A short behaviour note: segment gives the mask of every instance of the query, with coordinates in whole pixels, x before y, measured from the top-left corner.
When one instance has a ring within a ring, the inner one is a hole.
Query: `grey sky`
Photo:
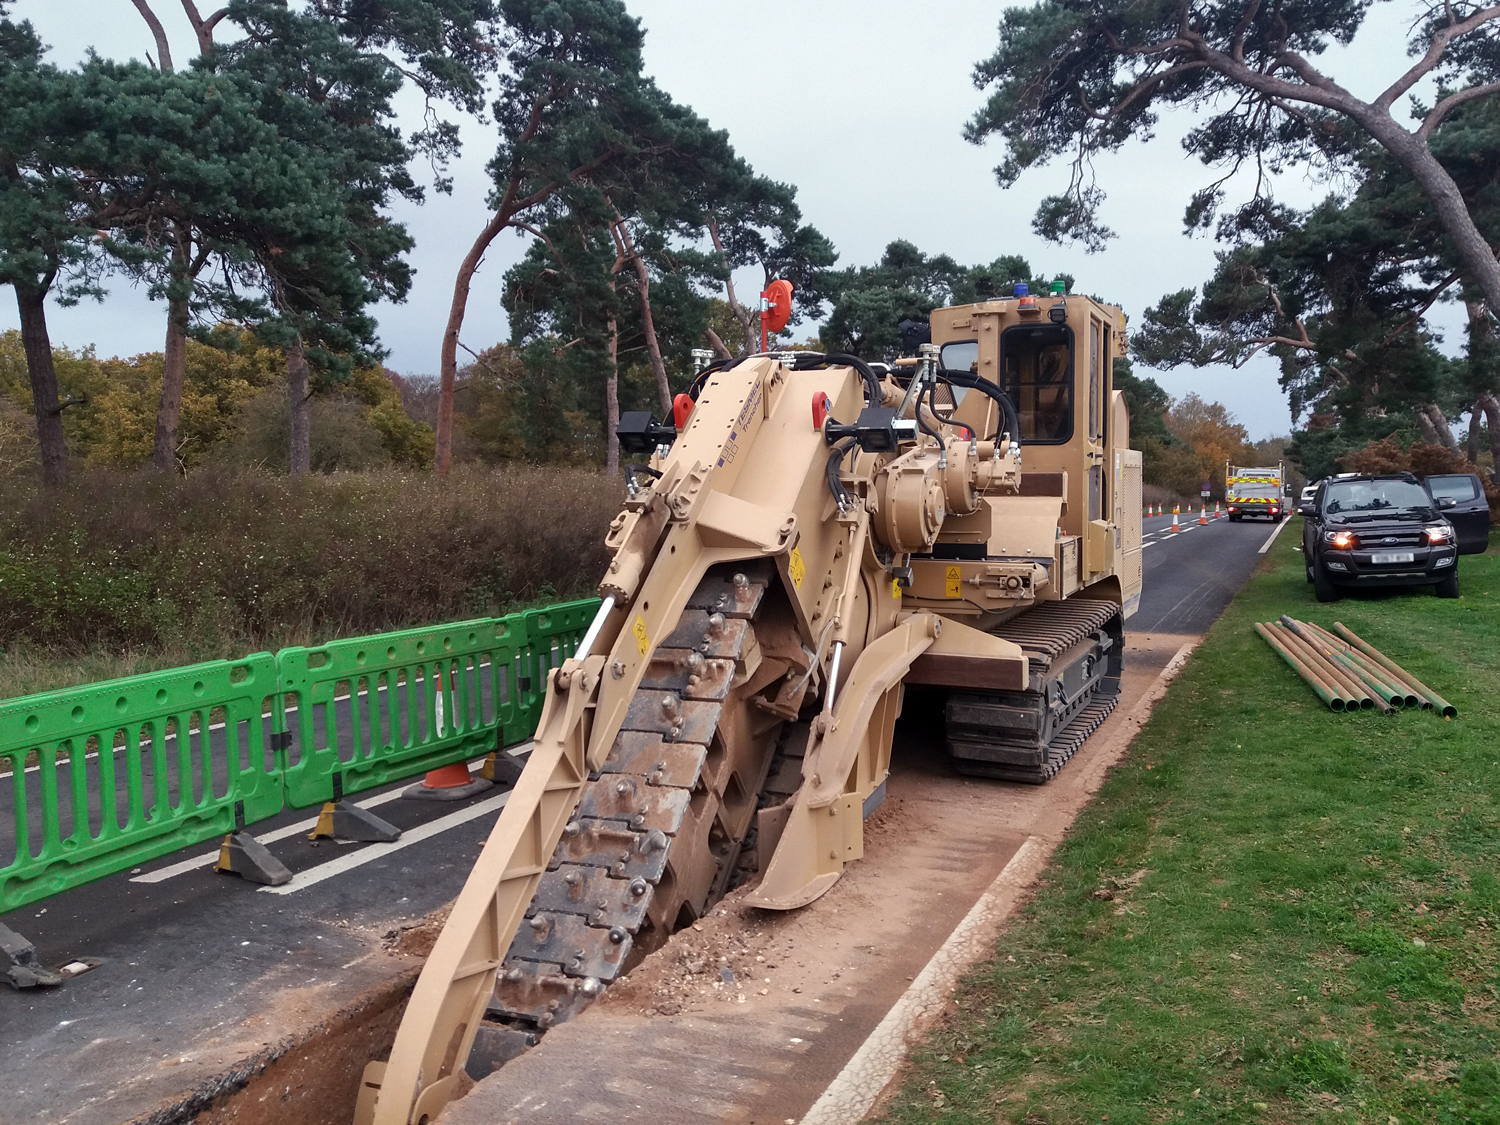
[[[693,0],[625,0],[647,29],[646,66],[665,90],[721,128],[758,171],[797,186],[804,216],[834,241],[842,264],[869,264],[896,237],[967,263],[987,262],[1004,253],[1024,254],[1039,273],[1071,272],[1081,289],[1122,305],[1134,323],[1165,292],[1201,283],[1213,269],[1214,243],[1182,234],[1182,208],[1208,175],[1177,143],[1192,122],[1182,116],[1164,119],[1157,137],[1098,163],[1099,180],[1110,194],[1104,218],[1120,236],[1100,255],[1044,243],[1029,230],[1037,201],[1065,183],[1066,168],[1028,173],[1012,191],[1001,192],[991,173],[1001,153],[963,142],[960,129],[983,99],[971,81],[972,66],[994,49],[1001,3],[991,0],[938,0],[920,5],[874,0],[808,0],[800,5],[730,5]],[[395,208],[415,239],[416,283],[406,303],[377,310],[390,368],[407,373],[435,373],[454,272],[485,219],[483,165],[493,150],[490,133],[470,122],[451,197],[432,194],[425,206]],[[90,46],[110,58],[143,57],[153,40],[130,0],[15,0],[11,15],[32,20],[59,66],[79,61]],[[165,309],[123,286],[107,302],[48,312],[54,342],[123,356],[162,348]],[[1175,396],[1191,392],[1225,403],[1256,439],[1289,431],[1290,418],[1273,363],[1259,359],[1238,372],[1225,368],[1149,372]],[[1350,49],[1331,52],[1320,62],[1355,93],[1372,96],[1406,66],[1404,7],[1382,3]],[[501,276],[525,244],[508,234],[494,244],[471,292],[462,341],[476,352],[507,337],[505,318],[498,301]],[[155,0],[181,67],[196,50],[177,0]],[[1296,178],[1279,185],[1281,199],[1305,205],[1327,189]],[[17,325],[9,294],[0,303],[0,329]],[[1438,309],[1439,324],[1455,321],[1450,310]]]

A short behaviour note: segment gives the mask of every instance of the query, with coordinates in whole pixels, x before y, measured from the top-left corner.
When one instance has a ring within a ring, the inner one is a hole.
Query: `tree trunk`
[[[176,461],[177,431],[179,426],[184,385],[188,318],[188,302],[185,298],[169,300],[167,329],[163,361],[163,380],[155,431],[153,451],[153,466],[160,471],[173,471]]]
[[[58,394],[58,383],[45,317],[45,288],[15,284],[22,339],[30,380],[38,434],[43,482],[48,485],[60,485],[67,478],[67,455]]]
[[[752,353],[756,350],[759,313],[753,314],[739,303],[735,291],[732,278],[732,266],[724,249],[720,237],[716,218],[710,217],[706,225],[713,244],[726,268],[726,295],[732,313],[740,323],[744,333],[744,340],[740,354],[747,355]]]
[[[1428,403],[1425,408],[1426,413],[1431,422],[1439,444],[1454,453],[1458,452],[1458,445],[1447,419],[1439,407],[1434,404]]]
[[[162,73],[171,73],[173,69],[169,43],[161,23],[145,0],[132,0],[151,31],[157,46],[159,58],[159,68]]]
[[[299,335],[287,350],[288,398],[289,412],[289,470],[293,474],[310,472],[310,406],[309,369]]]
[[[618,392],[618,321],[613,315],[607,322],[608,338],[607,348],[608,362],[606,381],[606,427],[607,433],[606,456],[606,471],[609,476],[618,476],[620,472],[620,451],[618,433],[618,425],[620,416]]]
[[[454,290],[441,347],[439,401],[435,448],[435,469],[441,476],[450,472],[457,363],[457,349],[471,283],[489,245],[507,224],[509,216],[497,212],[478,236],[463,260],[455,280]]]
[[[642,257],[635,248],[623,221],[617,214],[616,227],[622,248],[634,266],[645,340],[656,378],[659,397],[664,419],[672,418],[672,396],[663,358],[655,328],[650,301],[650,278],[649,271]]]
[[[1491,479],[1500,483],[1500,400],[1491,392],[1485,392],[1476,399],[1475,410],[1476,416],[1482,409],[1488,430],[1492,459]]]
[[[714,329],[710,327],[705,330],[704,335],[712,348],[720,359],[732,359],[732,354]]]
[[[1480,451],[1480,439],[1481,413],[1477,404],[1471,409],[1471,421],[1466,436],[1466,455],[1471,462],[1477,464]]]
[[[1444,230],[1452,240],[1471,282],[1481,290],[1490,309],[1500,308],[1500,263],[1476,225],[1459,188],[1422,139],[1403,128],[1386,112],[1362,105],[1363,112],[1349,112],[1413,177],[1432,205]]]

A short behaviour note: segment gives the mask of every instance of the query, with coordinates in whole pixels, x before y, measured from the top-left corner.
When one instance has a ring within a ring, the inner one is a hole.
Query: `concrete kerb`
[[[908,1050],[946,1009],[958,980],[989,951],[1017,907],[1023,903],[1063,837],[1059,834],[1029,837],[801,1121],[801,1125],[858,1125],[898,1076]],[[1102,751],[1083,763],[1081,782],[1065,815],[1064,831],[1098,790],[1109,770],[1121,760],[1200,641],[1195,639],[1181,646],[1150,688],[1127,715]]]

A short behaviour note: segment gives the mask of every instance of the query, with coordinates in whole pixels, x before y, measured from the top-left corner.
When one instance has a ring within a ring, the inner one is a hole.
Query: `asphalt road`
[[[1212,519],[1205,525],[1198,524],[1195,517],[1179,516],[1180,532],[1171,532],[1172,515],[1147,518],[1144,529],[1143,594],[1140,607],[1127,623],[1128,631],[1185,634],[1202,634],[1209,627],[1252,573],[1268,541],[1279,526],[1284,534],[1288,520],[1278,524],[1260,518],[1233,523],[1226,518]]]
[[[449,901],[457,893],[503,802],[499,788],[453,804],[403,800],[398,786],[358,798],[406,833],[393,845],[314,843],[306,839],[308,811],[290,812],[256,826],[255,832],[296,875],[284,888],[262,888],[211,870],[214,846],[200,846],[5,915],[3,921],[35,942],[44,963],[97,962],[97,966],[54,990],[0,991],[0,1122],[61,1122],[116,1125],[225,1070],[227,1065],[392,974],[391,962],[380,953],[383,935]],[[1264,521],[1200,525],[1184,520],[1174,535],[1169,515],[1146,520],[1143,603],[1126,627],[1134,633],[1203,633],[1249,575],[1274,527]]]

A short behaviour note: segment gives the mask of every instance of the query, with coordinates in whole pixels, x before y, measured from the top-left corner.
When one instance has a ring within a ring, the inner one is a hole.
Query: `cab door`
[[[1429,475],[1424,482],[1435,503],[1449,498],[1455,501],[1453,506],[1445,508],[1439,506],[1439,513],[1454,525],[1460,554],[1482,553],[1487,550],[1490,525],[1489,505],[1478,478],[1471,474]]]

